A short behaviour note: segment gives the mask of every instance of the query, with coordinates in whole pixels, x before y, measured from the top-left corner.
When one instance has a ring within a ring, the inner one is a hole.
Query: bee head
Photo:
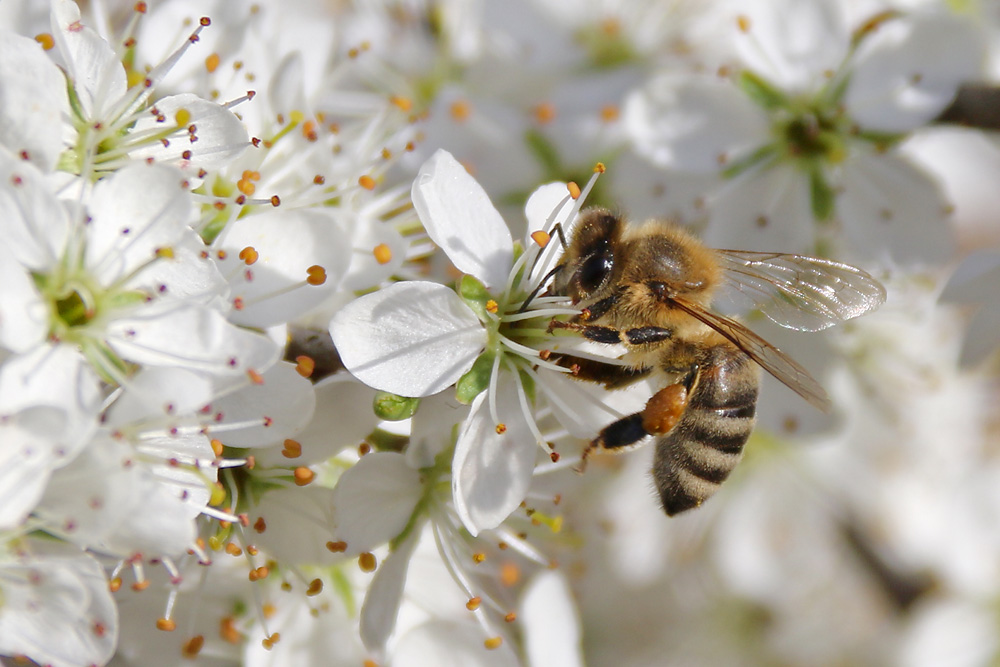
[[[616,273],[616,255],[620,242],[624,223],[622,218],[603,208],[592,208],[583,211],[561,260],[560,267],[553,279],[552,293],[568,296],[576,303],[602,297],[606,289],[615,283],[612,279]]]

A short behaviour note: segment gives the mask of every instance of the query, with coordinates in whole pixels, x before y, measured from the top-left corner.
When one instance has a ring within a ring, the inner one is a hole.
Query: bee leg
[[[659,342],[673,338],[673,330],[661,327],[652,326],[635,328],[623,331],[610,327],[552,320],[547,328],[549,333],[558,328],[578,331],[586,338],[595,342],[607,344],[625,343],[635,345]]]
[[[540,358],[571,370],[573,377],[580,380],[602,384],[608,389],[617,389],[626,387],[648,376],[653,370],[649,367],[634,367],[608,363],[596,360],[548,351],[544,351]]]
[[[657,392],[650,398],[642,412],[630,415],[611,423],[600,432],[597,438],[590,442],[581,455],[581,462],[577,470],[581,473],[585,468],[588,457],[595,449],[621,451],[635,445],[648,436],[666,434],[675,427],[683,415],[689,400],[689,381],[686,377],[685,381],[668,385]]]

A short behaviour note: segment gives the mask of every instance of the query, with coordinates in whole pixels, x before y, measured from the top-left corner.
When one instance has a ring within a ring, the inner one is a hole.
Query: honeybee
[[[710,249],[675,224],[655,219],[635,226],[604,208],[584,210],[554,271],[548,294],[568,297],[583,310],[569,321],[553,320],[548,329],[572,329],[594,342],[625,345],[624,367],[554,352],[548,358],[572,370],[576,377],[615,389],[652,375],[662,384],[641,411],[609,424],[584,450],[584,458],[594,450],[623,450],[652,436],[657,440],[652,473],[665,512],[670,516],[695,507],[712,496],[740,460],[744,446],[754,426],[761,367],[813,405],[828,411],[827,393],[803,367],[742,324],[710,309],[719,290],[742,296],[772,320],[791,329],[816,331],[874,310],[886,300],[883,286],[863,270],[828,260],[798,255]]]

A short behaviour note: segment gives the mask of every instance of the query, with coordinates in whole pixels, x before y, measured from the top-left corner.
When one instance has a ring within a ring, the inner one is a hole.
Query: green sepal
[[[469,404],[477,396],[489,386],[495,357],[493,352],[487,351],[480,355],[476,360],[470,370],[461,377],[456,384],[456,400],[463,404]]]
[[[772,110],[789,106],[789,98],[779,89],[762,77],[751,71],[742,71],[738,80],[738,86],[755,102],[766,110]]]
[[[492,298],[483,283],[473,276],[467,274],[462,276],[458,286],[458,294],[475,313],[481,322],[488,322],[491,318],[485,306]]]
[[[777,154],[777,150],[775,144],[767,144],[759,147],[746,156],[729,164],[721,173],[724,178],[733,178],[760,164],[772,160]]]
[[[542,173],[547,175],[560,174],[563,170],[563,166],[556,147],[542,132],[534,128],[530,128],[525,133],[524,139],[528,149],[540,164]]]
[[[809,170],[810,195],[812,212],[816,220],[821,221],[829,220],[832,216],[835,204],[835,192],[826,179],[821,169],[818,165]]]
[[[385,421],[400,421],[412,417],[416,412],[420,403],[420,398],[406,397],[383,391],[377,391],[373,401],[373,409],[376,416]]]
[[[356,602],[351,581],[340,568],[333,568],[330,574],[331,583],[335,593],[342,600],[346,612],[349,617],[353,618],[356,613]]]
[[[365,438],[366,442],[378,451],[401,452],[409,442],[409,437],[407,436],[391,433],[382,429],[376,429]]]

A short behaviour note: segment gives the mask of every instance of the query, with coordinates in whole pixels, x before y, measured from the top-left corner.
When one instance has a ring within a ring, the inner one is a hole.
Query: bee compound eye
[[[604,249],[588,256],[583,262],[577,272],[577,282],[582,292],[590,294],[601,288],[609,278],[613,269],[613,257],[610,251]]]

